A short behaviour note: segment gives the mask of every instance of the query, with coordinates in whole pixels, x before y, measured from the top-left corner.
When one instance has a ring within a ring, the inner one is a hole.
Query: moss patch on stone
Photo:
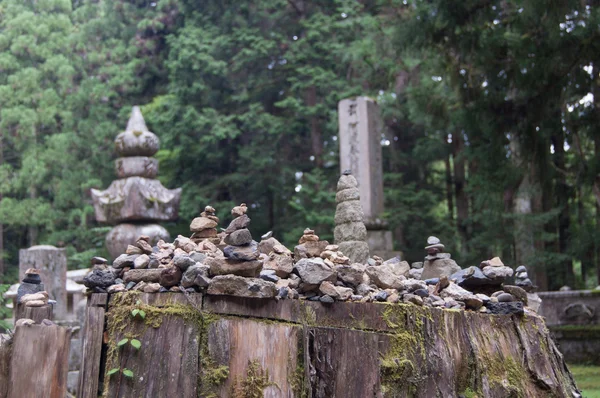
[[[258,360],[248,361],[248,364],[245,377],[240,380],[236,377],[232,382],[229,394],[229,398],[262,398],[264,395],[264,389],[275,384],[269,380],[269,375],[268,370],[264,370],[261,366]]]

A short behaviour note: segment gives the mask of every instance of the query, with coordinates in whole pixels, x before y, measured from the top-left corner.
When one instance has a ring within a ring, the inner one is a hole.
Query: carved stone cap
[[[123,157],[136,156],[153,156],[158,150],[160,146],[159,138],[153,133],[148,130],[140,109],[138,106],[134,106],[125,131],[119,134],[115,140],[115,149],[118,155]]]

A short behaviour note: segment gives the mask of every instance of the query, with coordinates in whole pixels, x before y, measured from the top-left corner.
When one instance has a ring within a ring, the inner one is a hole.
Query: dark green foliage
[[[383,149],[387,219],[397,247],[409,261],[421,261],[427,235],[438,235],[463,268],[497,255],[508,265],[528,264],[542,287],[595,285],[600,261],[600,117],[599,6],[593,1],[566,1],[555,4],[536,0],[429,0],[323,1],[275,0],[255,1],[123,0],[89,1],[43,0],[35,2],[0,0],[0,208],[7,279],[13,279],[18,249],[37,242],[67,246],[71,267],[86,266],[90,254],[103,254],[103,236],[109,228],[96,224],[88,189],[107,187],[113,177],[113,138],[124,128],[131,105],[141,105],[149,127],[161,138],[159,179],[169,188],[183,187],[180,221],[166,225],[172,235],[189,235],[189,221],[211,203],[226,227],[232,206],[247,202],[255,239],[268,230],[291,247],[305,228],[310,226],[323,239],[332,240],[335,185],[338,177],[337,102],[357,94],[375,97],[382,108],[386,129]]]

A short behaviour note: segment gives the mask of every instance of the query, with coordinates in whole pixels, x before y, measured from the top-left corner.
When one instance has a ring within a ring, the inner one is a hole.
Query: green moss
[[[480,397],[479,393],[475,391],[470,388],[468,388],[464,390],[462,394],[465,398],[476,398]]]
[[[507,391],[508,396],[525,397],[523,382],[524,380],[524,375],[528,374],[521,363],[516,362],[513,358],[509,357],[505,358],[497,354],[491,355],[488,353],[480,353],[481,361],[482,359],[484,365],[490,386],[500,386]]]
[[[262,398],[264,395],[264,389],[267,387],[275,384],[269,381],[269,374],[267,370],[263,370],[258,360],[250,361],[249,360],[246,372],[246,376],[241,380],[235,379],[231,386],[229,396],[231,398]]]
[[[425,324],[426,319],[432,319],[431,311],[417,306],[404,304],[389,304],[381,315],[390,330],[390,345],[388,351],[381,357],[380,366],[382,391],[385,396],[396,396],[408,393],[410,395],[417,391],[420,383],[424,380],[421,370],[421,364],[425,362],[426,358],[425,339],[426,335]]]

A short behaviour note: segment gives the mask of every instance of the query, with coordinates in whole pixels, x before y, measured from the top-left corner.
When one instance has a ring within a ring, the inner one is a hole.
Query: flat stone
[[[279,245],[281,244],[276,238],[270,237],[269,238],[263,239],[259,242],[258,246],[259,252],[268,255],[272,252],[273,252],[274,248],[275,245]]]
[[[433,249],[438,249],[438,251],[442,252],[445,248],[444,244],[438,243],[436,244],[429,245],[425,247],[425,250],[429,251]]]
[[[464,299],[463,302],[464,302],[467,309],[470,309],[476,311],[480,309],[483,305],[483,300],[474,295],[471,295],[471,296]]]
[[[423,298],[427,297],[429,296],[429,292],[428,289],[424,288],[426,289],[418,289],[414,290],[413,294],[414,294]]]
[[[328,295],[324,295],[319,298],[319,300],[320,302],[330,304],[330,303],[334,303],[335,299],[332,297]]]
[[[490,279],[497,281],[504,282],[505,279],[510,277],[513,275],[513,271],[510,267],[502,266],[487,266],[482,269],[483,274]]]
[[[147,240],[139,238],[136,242],[136,246],[141,249],[143,253],[149,254],[153,252],[152,246],[149,244]],[[145,238],[148,236],[144,236]]]
[[[510,314],[522,315],[524,314],[523,303],[518,301],[512,302],[501,302],[495,303],[491,301],[485,305],[489,313],[497,315],[512,315]]]
[[[263,262],[259,260],[245,261],[234,260],[221,257],[210,257],[205,260],[205,264],[209,266],[211,275],[225,275],[229,274],[247,277],[258,277],[258,276],[263,268]]]
[[[163,269],[158,268],[156,269],[132,269],[124,273],[123,278],[124,282],[127,283],[131,282],[138,283],[142,281],[148,283],[159,282],[160,275]]]
[[[91,258],[91,263],[92,267],[94,265],[108,264],[108,260],[102,257],[96,256]]]
[[[229,234],[237,230],[241,229],[246,228],[249,226],[251,220],[246,214],[242,215],[242,216],[234,218],[224,232],[227,234]]]
[[[273,282],[269,282],[258,278],[248,278],[232,275],[220,275],[213,278],[208,288],[207,293],[213,295],[229,295],[243,297],[249,297],[268,298],[275,297],[278,293],[276,286]]]
[[[185,237],[181,235],[177,235],[179,236],[174,240],[173,245],[174,243],[175,248],[180,248],[184,250],[185,252],[189,253],[197,249],[197,245],[189,238]]]
[[[325,264],[324,260],[319,257],[314,258],[308,258],[300,259],[294,266],[294,270],[300,277],[304,283],[315,285],[319,285],[324,281],[336,282],[336,274],[333,269]]]
[[[128,245],[126,249],[126,254],[131,255],[142,254],[143,252],[143,250],[136,246],[130,245]]]
[[[450,259],[439,259],[431,262],[426,260],[424,263],[423,272],[421,278],[425,280],[432,278],[440,278],[444,276],[450,277],[453,274],[457,272],[461,269],[454,260]]]
[[[276,275],[274,270],[262,270],[259,275],[260,279],[261,279],[275,283],[279,282],[279,277]]]
[[[527,272],[527,270],[525,266],[523,265],[521,265],[516,268],[515,272],[519,273],[520,272]]]
[[[327,281],[323,281],[320,285],[319,287],[319,291],[322,295],[326,295],[330,296],[335,299],[340,297],[336,289],[336,286],[331,283],[332,282]]]
[[[228,258],[233,260],[250,261],[256,260],[259,256],[258,245],[256,241],[252,241],[250,244],[242,246],[235,246],[227,245],[223,250],[224,255]]]
[[[225,237],[224,242],[229,245],[235,246],[239,246],[248,244],[252,242],[252,236],[249,230],[244,228],[232,232]]]
[[[503,267],[504,265],[500,258],[499,257],[495,257],[489,260],[482,261],[480,265],[480,268],[483,268],[488,266],[497,267]]]
[[[411,268],[414,269],[422,269],[423,267],[423,262],[414,262],[412,263],[411,264]]]
[[[469,298],[474,295],[471,292],[464,289],[454,283],[450,283],[447,287],[440,292],[440,297],[445,298],[451,298],[458,301],[463,301]]]
[[[114,260],[112,265],[114,269],[115,268],[133,267],[134,266],[134,262],[138,255],[135,255],[121,254]]]
[[[451,280],[455,280],[458,285],[467,289],[481,286],[494,285],[498,285],[502,282],[495,279],[490,279],[483,273],[481,269],[475,266],[472,266],[454,273],[448,278]]]
[[[434,236],[429,236],[427,239],[427,244],[429,245],[433,245],[441,243],[439,238],[438,238]]]
[[[117,283],[119,284],[112,285],[107,288],[107,292],[111,294],[119,292],[123,292],[127,290],[124,284],[122,283]]]
[[[190,225],[190,231],[193,232],[199,232],[208,229],[216,228],[218,224],[215,221],[205,217],[197,217],[192,220],[192,221]]]

